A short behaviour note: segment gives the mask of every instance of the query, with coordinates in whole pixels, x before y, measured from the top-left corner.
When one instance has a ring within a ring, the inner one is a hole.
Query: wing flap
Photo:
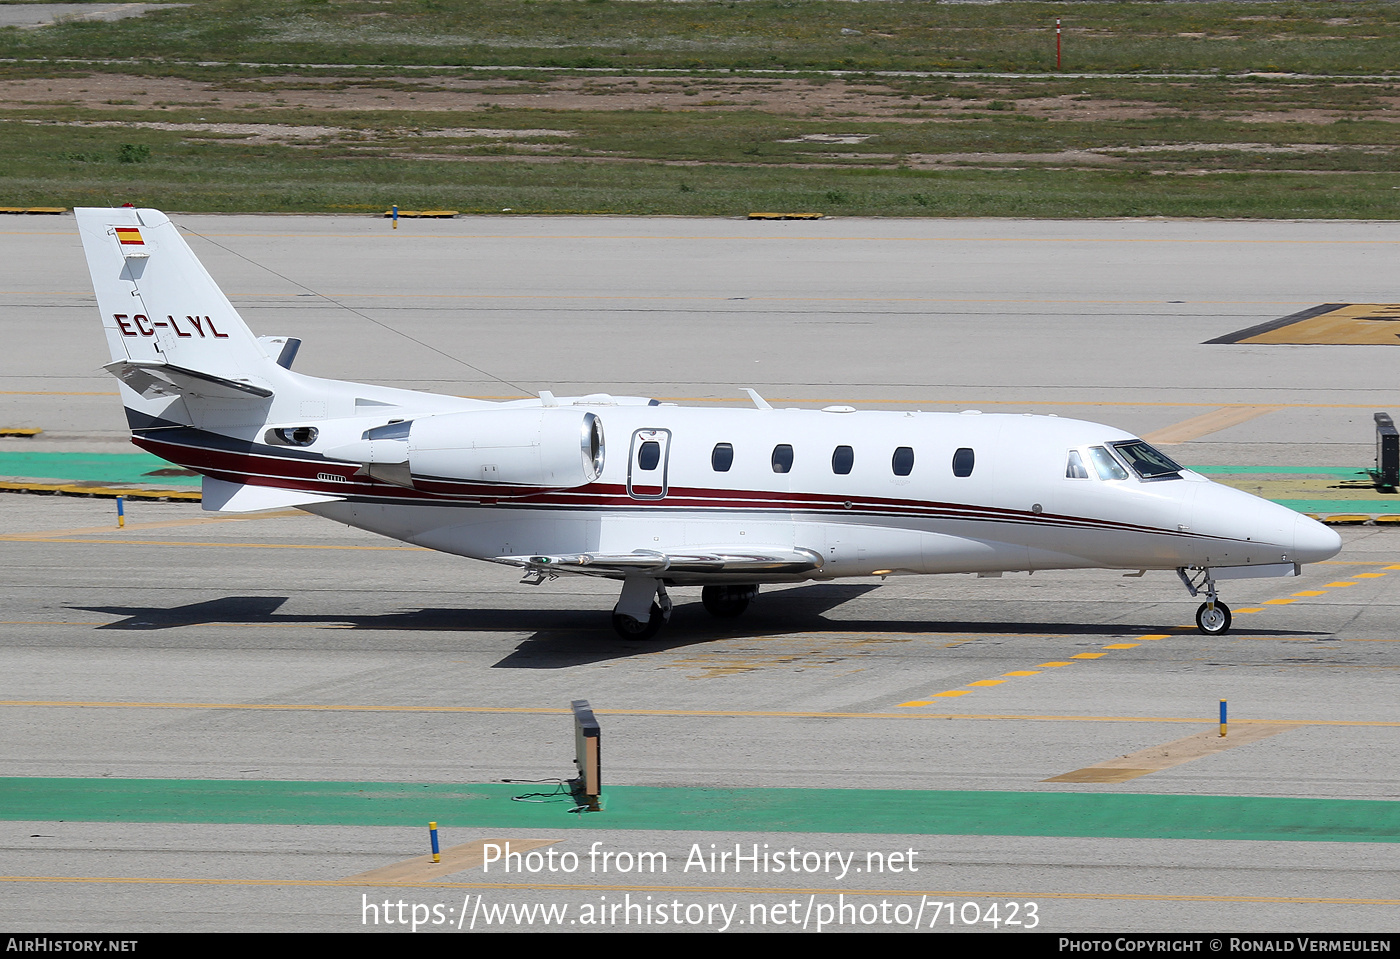
[[[557,555],[509,556],[494,557],[496,561],[524,567],[542,572],[567,572],[605,576],[616,576],[634,573],[657,575],[731,575],[744,573],[790,575],[810,572],[821,569],[824,561],[819,553],[805,548],[744,546],[740,547],[709,547],[666,553],[640,549],[629,553],[589,552]]]

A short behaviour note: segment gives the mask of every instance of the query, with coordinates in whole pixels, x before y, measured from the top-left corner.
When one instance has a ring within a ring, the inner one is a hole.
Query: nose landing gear
[[[1228,632],[1232,621],[1230,609],[1226,604],[1218,601],[1215,581],[1209,569],[1199,570],[1199,577],[1193,581],[1190,571],[1185,567],[1177,569],[1177,573],[1193,598],[1204,591],[1208,600],[1197,609],[1196,622],[1199,630],[1204,634],[1213,636],[1222,635]]]

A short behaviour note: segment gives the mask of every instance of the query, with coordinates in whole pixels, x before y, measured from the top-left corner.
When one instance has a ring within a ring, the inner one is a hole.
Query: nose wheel
[[[1203,592],[1208,600],[1197,609],[1196,620],[1198,628],[1203,634],[1214,636],[1225,634],[1229,629],[1232,621],[1229,607],[1218,600],[1216,586],[1210,570],[1197,568],[1193,570],[1183,567],[1177,569],[1178,575],[1193,598]],[[1192,571],[1198,573],[1194,578]]]
[[[1216,601],[1201,604],[1196,613],[1196,622],[1199,630],[1206,635],[1221,635],[1227,633],[1231,624],[1231,613],[1228,606],[1223,603]]]

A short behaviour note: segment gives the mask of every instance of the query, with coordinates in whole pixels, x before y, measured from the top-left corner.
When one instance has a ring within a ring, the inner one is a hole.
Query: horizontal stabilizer
[[[231,483],[206,476],[202,482],[202,508],[207,511],[236,512],[248,512],[295,507],[317,503],[340,501],[341,497],[270,487]]]
[[[273,396],[272,390],[243,381],[234,380],[155,361],[121,360],[103,366],[129,387],[147,399],[162,396],[192,396],[225,399],[265,399]]]
[[[744,573],[797,574],[819,570],[823,564],[821,554],[808,549],[784,547],[717,547],[670,553],[642,550],[625,553],[590,552],[552,556],[512,556],[494,557],[498,561],[523,566],[533,570],[567,572],[607,576],[625,575],[631,573],[654,574],[687,574],[691,575]]]

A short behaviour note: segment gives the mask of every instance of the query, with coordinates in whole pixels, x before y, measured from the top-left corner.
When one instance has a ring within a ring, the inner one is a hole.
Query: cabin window
[[[771,460],[772,468],[775,473],[789,473],[793,463],[793,446],[786,444],[781,444],[774,447]]]
[[[1141,440],[1115,442],[1110,444],[1136,473],[1144,479],[1180,478],[1181,467],[1167,456]]]
[[[731,469],[734,455],[732,444],[726,443],[717,443],[712,452],[711,461],[713,470],[719,472],[726,472]]]
[[[646,471],[655,470],[659,464],[661,452],[660,444],[656,441],[646,441],[639,446],[637,457],[637,464],[640,469]]]
[[[907,476],[911,474],[914,466],[915,457],[913,449],[908,447],[899,447],[894,452],[892,458],[892,472],[898,476]]]
[[[1105,480],[1124,480],[1128,478],[1128,474],[1104,447],[1095,446],[1089,449],[1090,459],[1100,479]]]
[[[970,448],[958,448],[952,456],[952,472],[957,477],[967,477],[972,474],[975,464],[975,452]]]
[[[832,457],[832,472],[839,475],[847,475],[852,471],[854,458],[853,450],[851,446],[842,445],[835,448]]]
[[[1082,460],[1080,453],[1076,450],[1070,450],[1068,453],[1068,459],[1065,474],[1066,478],[1083,479],[1089,478],[1089,474]]]

